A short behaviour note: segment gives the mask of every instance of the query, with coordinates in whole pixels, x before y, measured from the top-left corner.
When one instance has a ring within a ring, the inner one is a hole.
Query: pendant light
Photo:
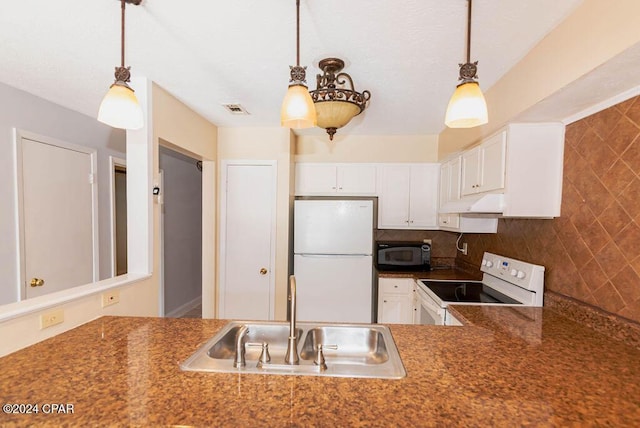
[[[143,126],[143,114],[133,89],[127,84],[130,80],[130,67],[125,67],[125,3],[129,3],[135,5],[139,5],[142,0],[121,0],[121,65],[115,68],[115,81],[111,86],[101,103],[98,114],[99,121],[115,128],[128,129],[134,130],[139,129]]]
[[[356,92],[352,78],[348,73],[342,71],[345,65],[343,60],[336,58],[325,58],[319,62],[318,66],[323,71],[322,75],[317,75],[317,89],[310,92],[317,111],[317,125],[326,130],[331,141],[338,128],[342,127],[349,123],[351,119],[361,113],[367,106],[371,96],[370,91]]]
[[[460,75],[459,79],[461,82],[457,87],[449,102],[446,114],[445,121],[446,126],[453,128],[470,128],[488,123],[488,113],[485,99],[477,81],[477,62],[470,63],[471,25],[472,0],[468,0],[467,53],[466,64],[459,64],[460,70]]]
[[[300,0],[296,0],[296,66],[290,66],[290,83],[281,108],[281,126],[295,129],[308,128],[316,126],[316,113],[315,108],[306,84],[306,67],[300,67],[300,20],[299,16]]]

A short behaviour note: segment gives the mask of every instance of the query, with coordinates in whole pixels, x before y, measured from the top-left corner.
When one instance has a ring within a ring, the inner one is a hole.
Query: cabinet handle
[[[387,300],[383,300],[384,303],[387,303]]]
[[[331,188],[334,190],[337,188],[334,186]]]
[[[411,220],[409,223],[413,224],[415,222]]]
[[[342,190],[344,188],[340,187],[339,186],[339,190]]]

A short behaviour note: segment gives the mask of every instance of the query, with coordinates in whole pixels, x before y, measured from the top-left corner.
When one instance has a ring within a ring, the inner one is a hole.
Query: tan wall
[[[337,133],[332,143],[326,134],[319,136],[298,136],[295,151],[295,162],[436,162],[438,158],[438,135],[380,136],[342,136]]]
[[[292,181],[293,168],[291,166],[294,137],[289,129],[281,128],[218,128],[218,157],[219,161],[228,160],[277,160],[276,241],[275,318],[279,320],[285,320],[287,313],[287,284],[289,264],[289,236],[291,213],[291,201],[293,192]]]
[[[602,0],[586,0],[571,15],[550,33],[536,46],[500,80],[485,92],[489,113],[489,123],[483,126],[466,130],[456,129],[445,129],[439,136],[439,159],[472,144],[494,132],[513,118],[606,62],[627,49],[639,43],[638,18],[640,14],[640,2],[636,0],[620,0],[613,2]]]

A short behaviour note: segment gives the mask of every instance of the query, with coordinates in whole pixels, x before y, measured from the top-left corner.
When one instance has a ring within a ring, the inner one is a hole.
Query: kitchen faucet
[[[235,338],[235,353],[233,366],[236,368],[241,368],[246,366],[245,355],[245,346],[243,341],[244,337],[248,334],[249,330],[248,326],[243,324],[236,333]]]
[[[299,365],[299,357],[297,349],[297,340],[296,317],[296,282],[295,278],[292,274],[290,277],[290,282],[288,300],[290,316],[290,325],[288,341],[288,345],[285,357],[285,364],[294,365]]]

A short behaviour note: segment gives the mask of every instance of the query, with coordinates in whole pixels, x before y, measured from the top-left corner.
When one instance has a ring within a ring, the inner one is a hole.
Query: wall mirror
[[[126,273],[126,132],[99,123],[95,118],[89,117],[12,87],[0,83],[0,230],[3,237],[0,241],[0,306],[58,291],[65,288],[83,285]]]

